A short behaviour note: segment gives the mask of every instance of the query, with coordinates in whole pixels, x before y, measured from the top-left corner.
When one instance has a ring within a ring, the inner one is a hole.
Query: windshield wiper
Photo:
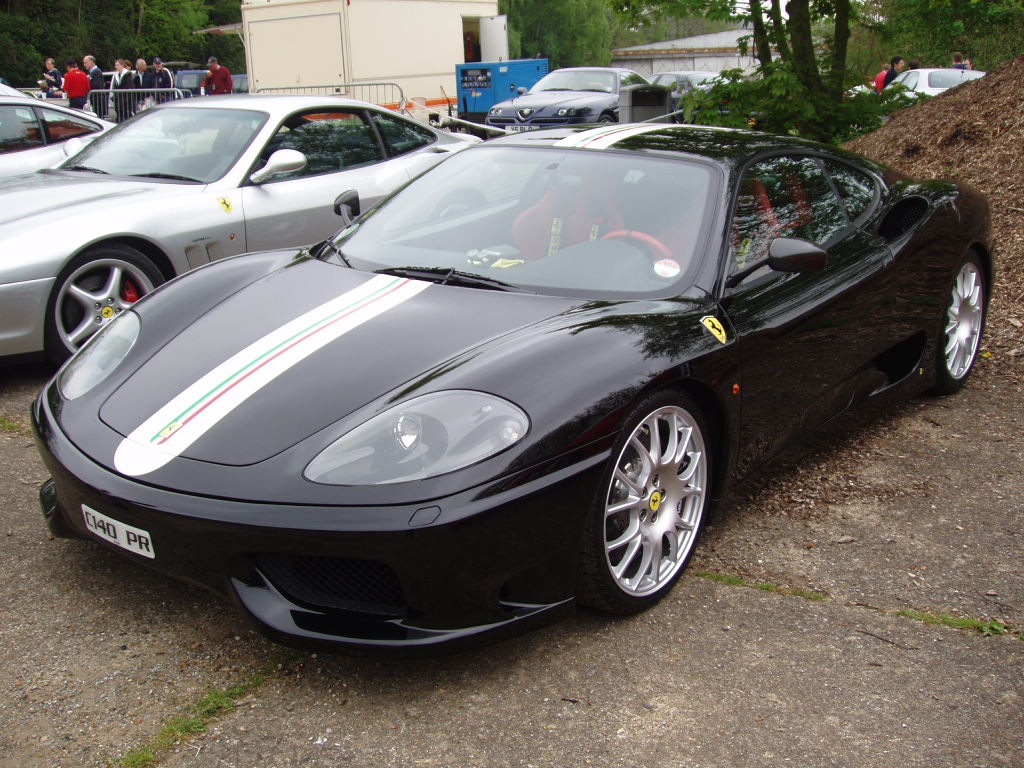
[[[69,166],[62,168],[62,170],[69,170],[84,171],[107,175],[110,173],[101,169],[78,164],[75,165]]]
[[[147,172],[149,173],[130,174],[131,177],[146,178],[151,178],[177,180],[198,183],[203,183],[203,180],[192,177],[174,174],[159,172]]]
[[[377,273],[430,281],[443,285],[452,285],[464,287],[474,287],[495,290],[521,290],[514,285],[495,279],[446,267],[397,267],[376,270]]]

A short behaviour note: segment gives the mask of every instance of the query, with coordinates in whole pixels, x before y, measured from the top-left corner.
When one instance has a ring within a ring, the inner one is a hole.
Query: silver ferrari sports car
[[[84,142],[112,128],[114,124],[88,113],[27,96],[18,92],[11,95],[8,88],[0,94],[0,178],[31,172],[56,165],[67,158],[67,142],[74,137]]]
[[[92,142],[55,168],[0,181],[0,357],[44,354],[56,363],[64,359],[116,315],[169,278],[212,261],[245,252],[311,244],[332,235],[342,223],[337,215],[346,193],[354,190],[365,208],[449,155],[479,141],[472,136],[443,132],[373,104],[330,96],[226,96],[170,102],[145,110]]]

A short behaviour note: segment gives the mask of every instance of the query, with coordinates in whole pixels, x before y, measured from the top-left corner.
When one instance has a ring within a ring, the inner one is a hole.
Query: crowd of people
[[[894,81],[898,75],[906,69],[914,70],[920,68],[920,63],[916,61],[907,61],[904,57],[896,55],[888,62],[884,62],[881,69],[872,81],[872,86],[875,92],[880,93]],[[952,54],[952,61],[951,68],[968,70],[974,68],[973,61],[958,50]]]
[[[66,98],[72,108],[85,109],[88,103],[99,116],[108,115],[112,106],[118,122],[125,120],[152,103],[163,101],[170,97],[175,87],[174,74],[166,68],[160,57],[153,57],[151,67],[144,58],[138,58],[133,65],[130,59],[115,59],[114,71],[108,85],[94,55],[84,55],[80,66],[77,59],[68,59],[65,63],[65,72],[61,73],[52,57],[45,59],[43,78],[38,82],[45,98]],[[206,95],[231,94],[233,86],[232,73],[212,55],[208,60],[208,69],[199,93]]]

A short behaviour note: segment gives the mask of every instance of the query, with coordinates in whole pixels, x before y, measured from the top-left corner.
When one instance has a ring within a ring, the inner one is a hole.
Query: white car
[[[146,109],[105,133],[57,167],[0,181],[0,357],[45,354],[59,363],[128,306],[173,276],[222,258],[252,251],[309,245],[331,236],[345,221],[339,214],[360,207],[365,209],[449,155],[479,141],[476,137],[440,131],[376,105],[339,97],[233,95],[174,101]]]
[[[930,69],[921,69],[907,70],[901,73],[892,82],[899,83],[918,94],[933,96],[966,82],[980,78],[986,74],[982,71],[951,68],[934,68]]]
[[[94,137],[112,128],[113,124],[86,113],[34,98],[7,86],[0,96],[0,178],[31,172],[56,165],[66,159],[64,142],[76,137],[83,139]],[[14,91],[15,95],[5,95],[9,91]]]

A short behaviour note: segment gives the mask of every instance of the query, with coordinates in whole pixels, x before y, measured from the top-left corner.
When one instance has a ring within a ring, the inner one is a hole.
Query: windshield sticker
[[[681,269],[679,263],[672,259],[661,259],[654,263],[654,273],[660,277],[667,278],[676,278],[680,273]]]
[[[113,458],[116,469],[124,475],[137,476],[155,471],[182,453],[226,416],[276,378],[322,347],[373,318],[407,301],[428,287],[428,282],[379,275],[357,287],[309,311],[262,337],[211,370],[180,393],[145,421],[120,443]]]
[[[511,259],[502,257],[491,264],[491,268],[507,268],[526,263],[524,259]]]
[[[232,212],[233,206],[231,199],[227,197],[218,197],[218,202],[224,211],[229,214]]]
[[[572,147],[594,149],[607,149],[622,140],[634,136],[663,129],[665,125],[653,124],[643,124],[645,125],[605,126],[581,132],[555,142],[553,146],[560,147]]]
[[[725,329],[721,322],[715,316],[706,316],[701,319],[701,323],[705,326],[720,343],[726,344],[728,340],[727,334]]]

